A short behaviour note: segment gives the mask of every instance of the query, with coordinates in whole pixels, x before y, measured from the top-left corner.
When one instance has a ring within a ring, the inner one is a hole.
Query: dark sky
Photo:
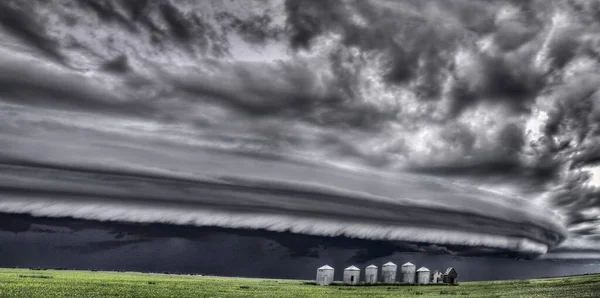
[[[325,261],[341,266],[364,247],[372,247],[359,262],[381,261],[378,251],[387,251],[386,259],[409,247],[419,254],[450,263],[457,254],[472,273],[515,258],[538,259],[520,271],[522,261],[507,261],[504,276],[533,276],[583,272],[600,258],[600,6],[595,1],[355,0],[259,0],[251,1],[105,0],[5,1],[0,2],[0,206],[4,261],[21,259],[28,264],[64,261],[74,267],[123,266],[138,270],[161,268],[180,272],[200,268],[222,274],[212,254],[197,249],[212,249],[216,255],[240,246],[240,275],[259,276],[283,259],[307,272]],[[64,218],[66,233],[49,233],[34,225],[48,223],[49,218]],[[314,239],[337,242],[334,255],[320,251]],[[156,259],[162,248],[171,247],[179,253]],[[268,253],[270,240],[278,243],[279,253]],[[12,231],[19,227],[17,217],[25,220],[23,231]]]
[[[91,221],[62,218],[37,218],[26,215],[0,214],[1,229],[0,234],[0,267],[26,267],[114,270],[207,274],[213,275],[297,279],[313,279],[316,268],[328,263],[337,269],[336,278],[342,279],[342,269],[351,265],[363,268],[371,263],[379,266],[391,260],[399,265],[409,261],[419,266],[425,266],[433,270],[452,266],[458,270],[461,280],[481,280],[512,279],[581,274],[600,272],[600,262],[595,260],[526,260],[506,251],[484,251],[469,247],[448,247],[415,243],[364,240],[339,237],[308,236],[299,234],[207,227],[176,226],[163,224],[139,224]]]

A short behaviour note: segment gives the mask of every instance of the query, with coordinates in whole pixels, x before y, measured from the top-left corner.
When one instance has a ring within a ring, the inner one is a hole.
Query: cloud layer
[[[500,248],[528,255],[588,257],[596,253],[600,232],[600,198],[598,86],[600,8],[587,1],[494,1],[490,3],[479,1],[259,1],[183,3],[172,1],[79,1],[63,0],[32,2],[12,0],[0,4],[0,98],[0,188],[0,211],[45,216],[68,216],[100,220],[167,223],[261,229],[309,234]]]
[[[473,190],[461,193],[454,189],[433,183],[426,184],[419,180],[413,181],[424,190],[413,193],[424,197],[447,196],[437,200],[421,200],[399,197],[392,198],[307,183],[235,177],[217,177],[207,180],[172,177],[168,175],[154,176],[150,174],[103,171],[72,168],[31,167],[27,166],[3,166],[3,180],[9,182],[1,186],[5,197],[0,205],[2,211],[56,217],[67,216],[87,219],[138,222],[158,222],[189,225],[263,229],[316,235],[357,237],[365,239],[394,240],[498,248],[530,255],[540,255],[564,239],[565,233],[555,221],[521,200],[504,201],[480,200],[478,196],[495,196]],[[399,191],[408,188],[397,185]]]

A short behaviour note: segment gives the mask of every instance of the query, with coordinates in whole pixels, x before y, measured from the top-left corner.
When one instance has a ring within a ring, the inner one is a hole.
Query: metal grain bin
[[[395,283],[396,279],[397,265],[391,262],[388,262],[382,266],[382,281],[385,283]]]
[[[414,284],[415,283],[416,271],[416,266],[409,262],[401,266],[402,282]]]
[[[350,266],[344,270],[344,274],[343,281],[346,284],[351,285],[355,285],[359,283],[360,279],[360,269],[354,266]]]
[[[322,285],[328,285],[332,283],[333,282],[334,274],[334,268],[331,267],[327,265],[318,268],[317,271],[317,275],[316,280],[317,284]]]
[[[374,265],[370,265],[365,268],[365,282],[371,284],[375,284],[377,281],[378,267]]]
[[[417,284],[429,284],[430,280],[430,271],[429,269],[425,267],[420,267],[416,272]]]

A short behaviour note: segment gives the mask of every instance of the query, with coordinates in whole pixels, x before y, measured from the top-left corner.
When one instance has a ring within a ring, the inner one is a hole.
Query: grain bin
[[[374,284],[378,281],[377,280],[378,267],[374,265],[370,265],[365,268],[365,282],[370,284]]]
[[[385,283],[395,283],[396,279],[397,265],[391,262],[388,262],[382,266],[382,281]]]
[[[328,285],[332,283],[333,282],[334,274],[334,268],[331,267],[327,265],[322,266],[317,269],[317,274],[316,281],[318,285]]]
[[[417,283],[420,284],[428,284],[430,280],[430,271],[429,269],[425,267],[421,267],[416,271]]]
[[[409,262],[407,262],[401,266],[402,282],[414,284],[415,283],[416,267],[415,265]]]
[[[351,285],[355,285],[359,283],[360,277],[360,269],[354,266],[350,266],[344,270],[343,282],[346,284]]]

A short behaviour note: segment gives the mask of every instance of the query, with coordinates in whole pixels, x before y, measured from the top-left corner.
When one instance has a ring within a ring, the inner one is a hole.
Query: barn
[[[333,282],[334,274],[334,268],[331,267],[327,265],[322,266],[317,269],[317,274],[316,281],[318,285],[322,285],[323,286],[331,284]]]
[[[343,281],[346,284],[351,285],[355,285],[359,283],[360,279],[360,269],[354,266],[350,266],[344,270]]]
[[[417,270],[416,269],[416,274],[417,284],[428,284],[430,280],[430,271],[429,269],[425,267],[422,267]]]
[[[377,281],[377,275],[378,267],[374,265],[370,265],[365,268],[365,282],[371,284],[375,284]]]
[[[453,267],[448,267],[443,275],[443,282],[449,284],[457,284],[458,282],[458,276],[457,272]]]
[[[439,270],[435,270],[431,275],[430,283],[441,283],[443,282],[442,275],[443,275],[441,271]]]
[[[409,262],[407,262],[401,266],[402,282],[414,284],[415,283],[416,267],[415,265]]]
[[[382,266],[382,279],[384,283],[395,283],[396,279],[397,265],[391,262],[388,262]]]

